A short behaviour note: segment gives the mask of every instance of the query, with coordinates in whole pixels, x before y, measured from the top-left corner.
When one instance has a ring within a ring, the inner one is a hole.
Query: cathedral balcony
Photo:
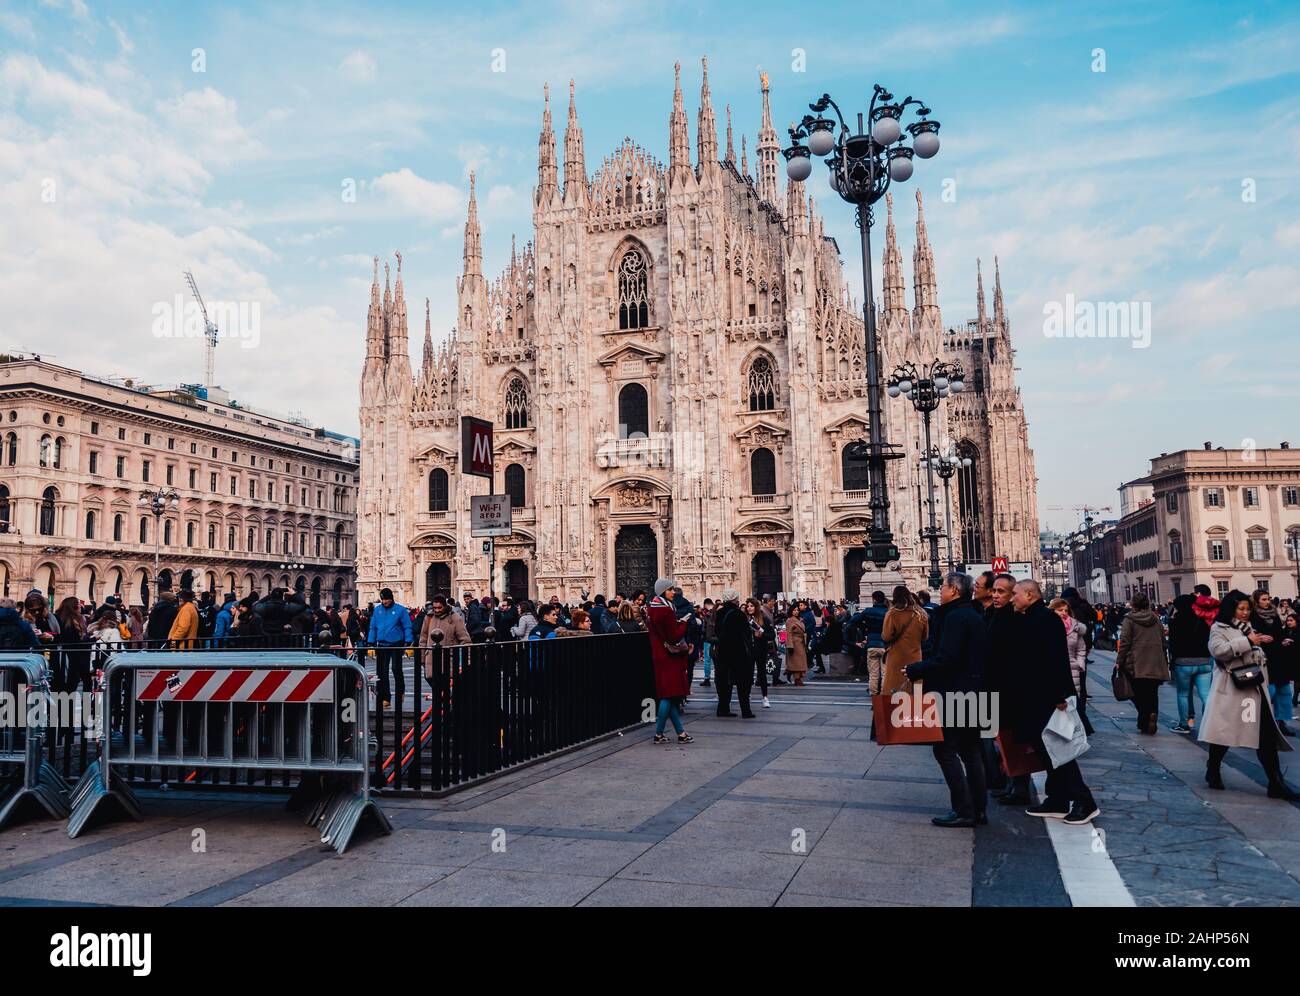
[[[729,321],[726,326],[726,335],[729,341],[764,341],[785,336],[786,329],[784,316],[776,316],[750,316]]]
[[[832,492],[830,500],[830,507],[834,510],[869,507],[870,501],[870,492],[866,489],[858,490],[836,490]]]
[[[594,457],[596,467],[602,470],[641,470],[666,469],[672,466],[673,437],[669,432],[658,432],[648,435],[637,434],[631,438],[619,439],[607,431],[596,435]]]
[[[789,492],[777,494],[741,494],[740,499],[740,509],[741,513],[750,512],[788,512],[791,508],[791,500]]]

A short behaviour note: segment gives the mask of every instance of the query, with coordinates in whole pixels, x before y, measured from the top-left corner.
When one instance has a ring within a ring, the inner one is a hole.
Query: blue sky
[[[604,1],[554,4],[161,4],[36,0],[0,4],[0,346],[32,349],[72,366],[162,383],[202,379],[202,351],[194,341],[155,338],[151,309],[185,291],[182,270],[192,267],[206,298],[260,303],[260,347],[220,346],[216,379],[245,401],[354,431],[371,255],[403,251],[412,336],[419,347],[423,297],[431,298],[436,339],[452,326],[468,170],[478,170],[486,269],[495,273],[507,259],[512,233],[528,237],[543,82],[551,82],[561,126],[567,79],[575,78],[589,170],[627,134],[666,160],[673,62],[681,59],[693,145],[700,55],[707,55],[719,127],[725,102],[752,146],[759,122],[758,65],[769,73],[778,126],[826,90],[848,107],[865,105],[873,80],[926,99],[943,125],[940,157],[918,164],[946,324],[974,317],[975,258],[999,255],[1038,470],[1043,525],[1070,526],[1073,504],[1118,505],[1115,486],[1146,471],[1148,457],[1212,440],[1217,445],[1300,443],[1296,358],[1300,308],[1300,13],[1294,5],[1218,3],[964,4],[627,4]],[[1151,302],[1151,342],[1046,337],[1043,306],[1069,295],[1080,301]],[[850,208],[813,187],[852,277],[858,266]],[[910,272],[913,211],[900,195],[900,238]],[[340,196],[345,180],[357,182],[355,203]],[[794,71],[793,49],[805,51],[804,72]],[[504,50],[505,72],[492,71],[496,49]]]

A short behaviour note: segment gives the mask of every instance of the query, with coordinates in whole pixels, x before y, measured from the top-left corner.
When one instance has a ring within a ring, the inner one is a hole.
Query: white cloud
[[[408,166],[396,171],[383,174],[372,180],[370,186],[395,204],[428,222],[445,221],[463,212],[465,203],[465,194],[457,188],[444,182],[428,180],[417,175]]]
[[[340,64],[339,71],[347,78],[355,82],[371,82],[377,77],[377,64],[373,57],[361,50],[357,50],[346,56]]]
[[[37,36],[30,19],[9,11],[0,11],[0,29],[18,40],[31,44],[36,44]]]

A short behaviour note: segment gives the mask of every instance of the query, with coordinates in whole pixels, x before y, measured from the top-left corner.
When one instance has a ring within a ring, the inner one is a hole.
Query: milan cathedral
[[[514,533],[496,541],[496,593],[547,598],[650,589],[656,576],[671,575],[696,601],[731,585],[744,593],[792,592],[811,597],[858,598],[864,575],[863,541],[870,524],[867,466],[845,447],[867,436],[863,321],[844,281],[839,251],[802,182],[780,184],[779,147],[764,76],[752,175],[745,136],[737,162],[729,107],[722,153],[704,62],[693,157],[678,65],[669,124],[667,167],[628,138],[589,175],[572,81],[560,163],[548,90],[542,112],[531,242],[490,282],[485,276],[472,175],[455,330],[435,348],[427,307],[419,371],[412,371],[400,254],[380,285],[376,258],[361,386],[362,461],[359,506],[358,588],[364,601],[386,585],[406,604],[423,602],[436,591],[487,593],[489,561],[468,522],[471,494],[511,494]],[[934,416],[935,436],[972,460],[951,483],[951,509],[956,557],[966,563],[1038,560],[1036,480],[998,269],[994,271],[992,315],[986,314],[983,278],[977,267],[977,318],[945,329],[937,301],[937,277],[918,190],[909,310],[891,197],[888,202],[879,319],[883,371],[905,361],[960,360],[966,371],[967,392],[947,398]],[[930,516],[921,419],[905,401],[885,401],[885,436],[906,454],[888,464],[892,524],[909,586],[922,587],[930,554],[918,536]],[[495,422],[495,484],[458,473],[461,414]],[[943,528],[943,488],[936,488],[938,525]]]

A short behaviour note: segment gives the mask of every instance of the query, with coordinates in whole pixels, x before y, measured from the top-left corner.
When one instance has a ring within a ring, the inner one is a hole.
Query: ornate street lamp
[[[958,468],[969,468],[972,464],[971,458],[960,456],[950,440],[947,449],[941,451],[937,445],[931,446],[923,460],[934,472],[938,473],[943,482],[945,506],[945,529],[947,541],[947,564],[949,573],[955,570],[951,513],[950,481]]]
[[[936,360],[921,372],[910,362],[899,365],[889,377],[887,392],[890,398],[905,397],[924,418],[924,453],[930,453],[933,447],[931,440],[931,417],[942,399],[964,390],[964,373],[959,363]],[[930,552],[930,565],[929,584],[936,593],[942,580],[939,564],[938,543],[939,532],[936,525],[934,505],[934,467],[927,459],[926,465],[930,496],[929,527],[921,531],[922,538],[928,540]]]
[[[837,104],[826,94],[808,107],[816,116],[806,115],[800,123],[789,128],[791,144],[784,152],[788,176],[794,181],[806,181],[812,172],[811,156],[826,157],[831,188],[846,202],[855,205],[862,250],[869,442],[856,444],[856,456],[865,456],[869,466],[871,523],[868,557],[880,570],[897,563],[899,555],[890,530],[885,460],[903,456],[894,445],[884,441],[881,410],[879,356],[873,293],[870,229],[873,222],[872,205],[885,195],[891,182],[904,182],[912,176],[914,157],[929,159],[939,151],[938,122],[929,119],[930,109],[910,96],[900,103],[879,84],[875,84],[868,112],[870,131],[865,126],[863,113],[857,113],[857,132],[852,134]],[[918,120],[904,127],[901,122],[906,109],[913,104]],[[826,110],[833,109],[837,119],[825,117]],[[911,137],[912,144],[907,146],[904,133]]]
[[[160,488],[155,490],[145,490],[139,495],[138,504],[152,513],[155,520],[155,547],[154,570],[156,589],[156,597],[160,596],[162,591],[159,567],[161,532],[161,517],[168,511],[177,509],[179,505],[179,495],[173,488],[164,489]]]

